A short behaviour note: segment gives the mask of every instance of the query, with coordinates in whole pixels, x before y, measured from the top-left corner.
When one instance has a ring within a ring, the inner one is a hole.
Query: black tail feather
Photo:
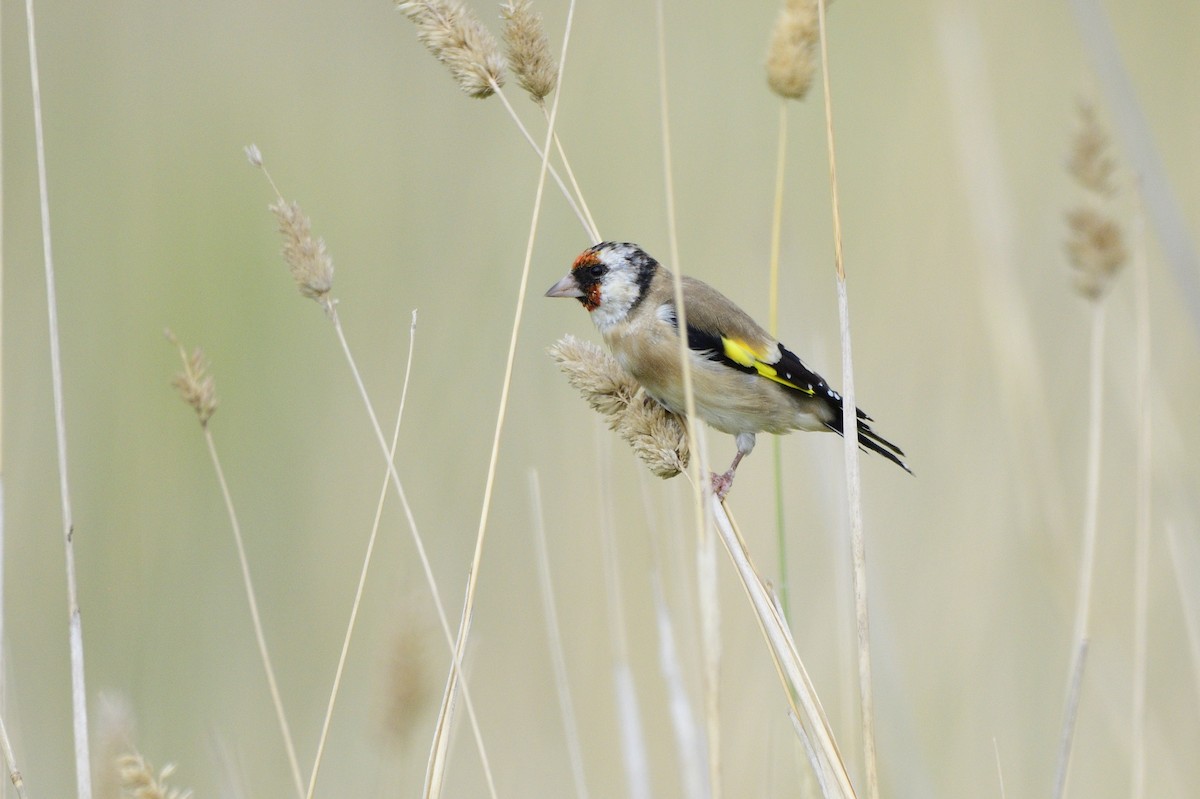
[[[858,439],[860,449],[878,454],[891,461],[910,474],[911,470],[904,461],[904,452],[897,446],[875,432],[867,422],[871,418],[857,408]],[[825,424],[830,430],[844,436],[843,418],[840,407],[837,414]]]

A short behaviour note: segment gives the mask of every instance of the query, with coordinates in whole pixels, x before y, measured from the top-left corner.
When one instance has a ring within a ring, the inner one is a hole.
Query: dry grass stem
[[[172,332],[168,329],[163,332],[168,341],[177,347],[183,366],[183,371],[176,374],[171,384],[178,389],[181,397],[196,413],[201,425],[206,426],[218,406],[213,375],[208,373],[210,366],[201,349],[196,347],[190,356]]]
[[[357,619],[382,517],[382,513],[389,485],[389,474],[385,471],[373,521],[344,639],[337,666],[310,776],[306,796],[310,799],[314,796],[317,781],[350,646]],[[414,309],[411,318],[409,344],[401,396],[389,452],[389,462],[394,462],[399,433],[407,398],[415,337],[417,313]]]
[[[768,47],[766,66],[768,85],[772,91],[786,99],[803,99],[809,90],[816,70],[815,50],[819,40],[819,24],[817,0],[787,0],[776,20]]]
[[[175,766],[169,763],[156,773],[151,765],[139,754],[134,753],[121,757],[117,763],[124,796],[134,799],[189,799],[192,795],[192,791],[171,787],[167,781],[174,774]]]
[[[829,72],[829,62],[825,4],[820,1],[817,6],[829,169],[842,358],[843,384],[843,445],[848,506],[850,523],[857,640],[860,711],[868,799],[879,799],[879,786],[876,751],[874,699],[873,689],[864,526],[862,512],[856,395],[854,378],[847,291],[843,253],[838,181]]]
[[[25,5],[35,143],[44,274],[47,295],[48,328],[57,461],[58,468],[67,589],[74,756],[74,764],[78,799],[91,799],[92,791],[82,625],[78,596],[74,547],[74,526],[69,487],[65,409],[55,274],[51,235],[46,154],[33,0],[26,0]]]
[[[827,796],[840,796],[844,799],[854,799],[856,795],[827,718],[813,685],[796,649],[795,642],[778,605],[752,563],[744,540],[725,503],[712,497],[710,506],[717,530],[751,603],[781,680],[792,712],[804,723],[811,742],[817,751],[820,768],[824,773],[820,779]],[[830,786],[836,786],[835,793]]]
[[[1151,364],[1151,320],[1148,255],[1146,246],[1145,223],[1140,190],[1135,195],[1135,212],[1133,232],[1135,287],[1135,312],[1137,325],[1135,419],[1137,432],[1136,471],[1134,579],[1134,644],[1132,686],[1132,798],[1141,799],[1145,794],[1146,762],[1146,699],[1152,500],[1152,426],[1150,396]]]
[[[482,99],[491,96],[497,87],[503,86],[506,64],[494,37],[471,12],[456,0],[418,0],[413,2],[399,2],[396,8],[417,25],[419,39],[437,60],[448,68],[461,89],[469,96]]]
[[[508,0],[500,5],[501,16],[504,22],[503,36],[507,49],[509,63],[519,83],[539,105],[543,104],[544,98],[554,91],[559,75],[544,32],[542,16],[533,10],[531,0]]]
[[[2,713],[0,716],[0,746],[3,750],[3,754],[10,781],[14,787],[19,799],[26,799],[26,793],[22,775],[17,766],[15,756]]]
[[[298,796],[305,796],[294,744],[284,710],[258,609],[256,595],[246,554],[240,525],[211,431],[207,424],[217,406],[214,377],[208,373],[209,366],[198,347],[190,357],[175,335],[168,329],[163,334],[178,350],[184,369],[172,382],[179,389],[182,399],[194,409],[201,424],[207,449],[220,487],[233,533],[257,644]]]
[[[571,695],[567,666],[553,583],[543,511],[543,506],[538,471],[530,469],[530,491],[533,514],[539,583],[550,651],[567,749],[577,796],[581,799],[588,799],[589,795],[584,774],[583,752],[579,734],[579,728]]]
[[[304,797],[304,789],[294,743],[284,709],[274,670],[267,645],[240,525],[215,444],[211,429],[206,426],[202,428],[205,441],[220,487],[233,533],[252,623],[272,702],[280,728],[297,796]]]
[[[719,630],[719,603],[715,572],[716,544],[712,517],[705,499],[705,487],[710,485],[705,438],[699,432],[690,352],[686,337],[681,335],[677,343],[684,390],[685,430],[689,449],[698,455],[689,474],[692,495],[697,547],[698,587],[703,665],[703,691],[708,750],[709,783],[712,798],[720,799],[721,787],[719,696],[721,644]],[[687,315],[683,295],[682,271],[683,267],[679,245],[671,140],[666,44],[666,26],[663,0],[655,0],[658,85],[663,175],[669,246],[673,273],[672,288],[679,330],[687,330]]]
[[[630,444],[652,473],[664,479],[676,476],[687,468],[690,458],[685,419],[668,411],[647,395],[637,382],[610,355],[597,345],[568,335],[561,339],[548,350],[573,387],[580,392],[591,407],[605,417],[608,426]]]

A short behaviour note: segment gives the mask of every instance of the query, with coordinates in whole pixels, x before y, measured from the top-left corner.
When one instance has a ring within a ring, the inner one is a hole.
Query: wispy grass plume
[[[153,768],[139,753],[131,753],[120,758],[118,765],[123,794],[130,799],[189,799],[192,795],[192,791],[169,786],[168,781],[174,774],[175,764],[168,764],[156,773]]]
[[[519,83],[536,103],[542,104],[545,98],[555,89],[558,78],[558,71],[543,28],[542,16],[533,10],[531,0],[508,0],[500,6],[501,16],[504,22],[503,35],[510,65]]]
[[[493,35],[458,0],[418,0],[397,3],[397,9],[417,25],[419,39],[437,60],[447,67],[463,92],[472,97],[481,99],[489,97],[504,84],[506,63]]]

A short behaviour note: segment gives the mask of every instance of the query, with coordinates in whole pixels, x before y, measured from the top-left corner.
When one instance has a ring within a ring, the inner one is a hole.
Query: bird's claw
[[[730,490],[732,486],[735,472],[731,470],[719,475],[715,473],[711,473],[711,484],[712,490],[718,501],[723,501]]]

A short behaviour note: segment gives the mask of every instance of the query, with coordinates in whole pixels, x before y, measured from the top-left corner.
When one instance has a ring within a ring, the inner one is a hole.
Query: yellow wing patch
[[[744,342],[734,339],[722,337],[723,353],[727,358],[737,364],[746,368],[752,368],[761,376],[786,386],[800,391],[810,396],[814,396],[814,389],[807,387],[803,387],[779,375],[776,369],[772,365],[761,360],[766,354],[754,350]]]

